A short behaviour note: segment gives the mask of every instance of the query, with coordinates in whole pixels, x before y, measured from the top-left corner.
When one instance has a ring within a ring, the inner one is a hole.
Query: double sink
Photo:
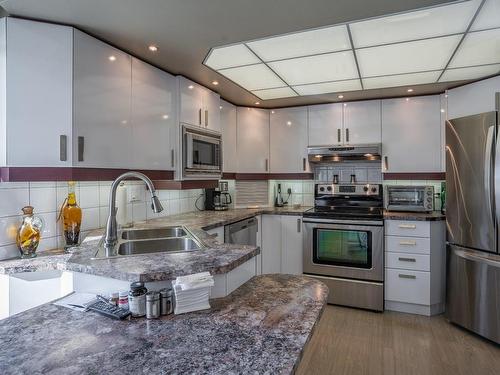
[[[104,246],[104,238],[100,241],[97,252],[92,259],[104,259],[128,256],[141,255],[155,253],[172,253],[196,251],[204,248],[203,243],[184,226],[172,226],[170,227],[143,229],[137,229],[123,230],[119,235],[119,240],[117,244],[113,249],[109,249]]]

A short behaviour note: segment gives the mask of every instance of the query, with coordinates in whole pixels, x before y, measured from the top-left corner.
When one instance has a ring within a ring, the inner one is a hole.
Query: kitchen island
[[[251,373],[286,374],[293,373],[299,363],[304,347],[309,340],[326,303],[328,288],[322,283],[306,277],[286,275],[262,275],[253,278],[228,296],[211,301],[211,309],[198,312],[147,320],[143,318],[120,321],[112,320],[92,312],[82,313],[52,304],[46,304],[0,321],[0,374],[44,374],[48,373],[69,374],[244,374]]]

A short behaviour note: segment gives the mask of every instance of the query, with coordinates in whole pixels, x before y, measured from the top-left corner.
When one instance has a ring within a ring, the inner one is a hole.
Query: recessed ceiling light
[[[406,90],[408,91],[407,92],[411,93],[411,92],[415,91],[411,88],[410,88]]]
[[[213,85],[218,85],[219,83],[219,82],[215,80],[213,81],[212,82]]]
[[[168,119],[170,117],[166,114],[165,114],[161,117],[164,119]]]
[[[287,123],[287,126],[291,126],[292,124],[292,122],[291,121],[287,121],[286,125]]]
[[[338,95],[339,100],[340,99],[344,98],[344,96],[342,95]]]
[[[254,103],[256,104],[254,105],[260,105],[260,102],[258,101]]]
[[[157,52],[158,51],[158,47],[154,45],[149,45],[148,47],[149,51],[153,52]]]
[[[115,61],[116,59],[117,58],[113,55],[112,55],[107,58],[111,61]]]
[[[192,89],[195,87],[193,85],[189,85],[188,88],[188,89]]]
[[[219,106],[219,109],[223,109],[223,106]]]

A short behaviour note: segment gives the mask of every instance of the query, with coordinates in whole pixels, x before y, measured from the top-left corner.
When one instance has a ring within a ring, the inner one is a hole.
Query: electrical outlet
[[[128,202],[131,203],[142,201],[144,196],[143,187],[140,185],[129,185],[127,191],[128,189]]]
[[[292,190],[293,189],[289,188],[288,187],[287,192],[290,196],[292,194]]]

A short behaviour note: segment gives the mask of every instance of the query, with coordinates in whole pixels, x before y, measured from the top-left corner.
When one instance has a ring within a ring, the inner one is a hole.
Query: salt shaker
[[[160,315],[160,293],[155,291],[151,291],[146,294],[146,318],[149,319],[155,319],[159,317]]]
[[[173,313],[173,293],[172,289],[168,289],[166,288],[160,290],[160,307],[161,315],[168,315],[172,313]]]

